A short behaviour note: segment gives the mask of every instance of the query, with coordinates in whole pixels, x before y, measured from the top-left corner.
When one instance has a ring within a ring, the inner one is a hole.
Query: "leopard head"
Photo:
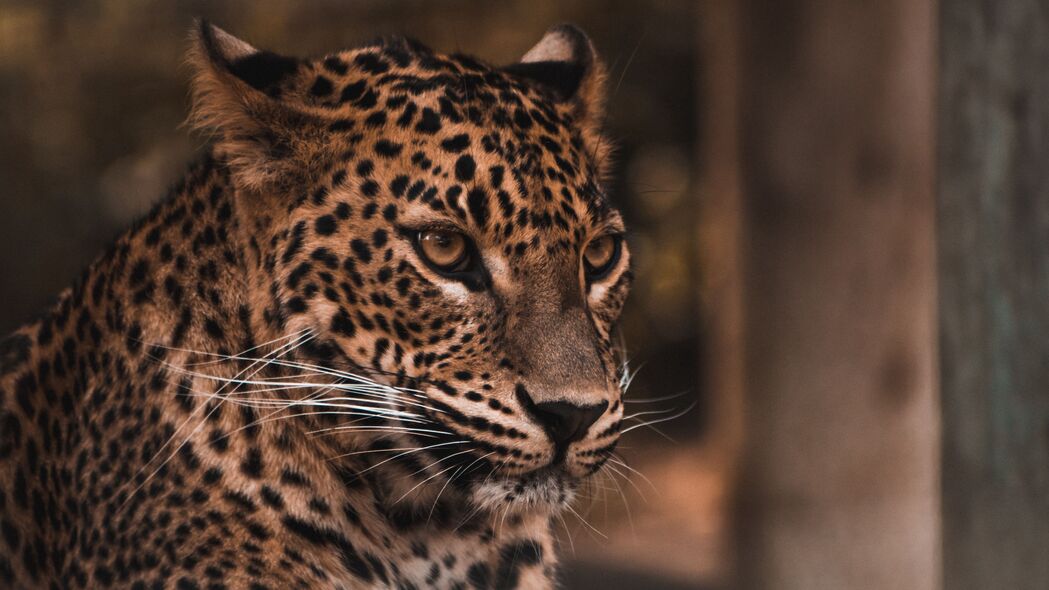
[[[569,25],[554,27],[517,63],[497,68],[463,55],[442,55],[405,39],[388,39],[315,59],[290,58],[258,49],[204,22],[195,33],[193,123],[215,133],[215,157],[228,167],[245,240],[263,279],[254,295],[268,327],[278,334],[309,331],[313,344],[300,350],[314,366],[360,375],[390,388],[377,398],[367,423],[384,427],[396,446],[425,447],[459,489],[480,505],[549,506],[568,501],[578,482],[595,472],[610,456],[618,439],[622,414],[621,366],[613,330],[628,292],[631,275],[623,220],[601,188],[609,147],[598,131],[603,115],[605,70],[586,34]]]

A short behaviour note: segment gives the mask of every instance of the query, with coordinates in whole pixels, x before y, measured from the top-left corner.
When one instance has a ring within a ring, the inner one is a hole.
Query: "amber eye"
[[[445,230],[425,230],[420,232],[417,237],[418,249],[427,262],[438,270],[446,272],[459,272],[467,269],[469,261],[469,250],[466,236],[456,232]]]
[[[605,235],[591,241],[584,250],[583,257],[586,274],[589,280],[596,280],[604,277],[613,268],[619,257],[621,246],[621,237],[617,235]]]

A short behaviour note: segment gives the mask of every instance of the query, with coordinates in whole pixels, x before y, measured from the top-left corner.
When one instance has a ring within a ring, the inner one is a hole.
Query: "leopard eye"
[[[467,238],[458,232],[443,230],[425,230],[419,232],[416,239],[418,249],[424,259],[437,270],[450,273],[466,271],[469,265],[470,258]]]
[[[621,247],[621,236],[615,235],[605,235],[591,241],[586,247],[583,253],[584,267],[588,281],[603,279],[615,265],[619,258]]]

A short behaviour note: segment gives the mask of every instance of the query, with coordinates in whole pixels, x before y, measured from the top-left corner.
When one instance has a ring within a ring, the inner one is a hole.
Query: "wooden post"
[[[882,0],[875,2],[842,2],[838,0],[745,0],[740,19],[744,51],[741,68],[741,176],[744,190],[745,370],[746,445],[738,504],[737,572],[740,587],[750,589],[870,589],[931,590],[939,588],[939,438],[935,364],[934,111],[935,19],[933,0]]]
[[[700,306],[706,343],[703,348],[702,369],[709,413],[703,457],[708,467],[716,471],[730,495],[737,481],[739,455],[744,435],[743,300],[742,259],[743,227],[740,173],[739,10],[738,0],[708,0],[699,4],[699,96],[703,97],[699,117],[698,190],[700,197],[700,219],[697,244],[701,263]],[[723,490],[716,499],[722,519],[711,526],[719,535],[715,559],[720,566],[717,572],[718,581],[733,568],[732,533],[724,516],[726,495]]]
[[[1042,590],[1049,588],[1049,284],[1049,19],[1049,1],[1015,0],[1000,3],[971,0],[942,0],[939,141],[939,250],[941,366],[942,370],[944,583],[951,590],[987,589]]]

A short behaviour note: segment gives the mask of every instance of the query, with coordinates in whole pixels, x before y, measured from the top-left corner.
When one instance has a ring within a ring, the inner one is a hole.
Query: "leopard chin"
[[[518,513],[538,511],[559,512],[566,509],[575,501],[582,480],[569,475],[559,468],[547,467],[519,476],[507,477],[496,480],[490,479],[482,482],[475,487],[472,493],[472,501],[479,508],[495,514],[504,513]]]

